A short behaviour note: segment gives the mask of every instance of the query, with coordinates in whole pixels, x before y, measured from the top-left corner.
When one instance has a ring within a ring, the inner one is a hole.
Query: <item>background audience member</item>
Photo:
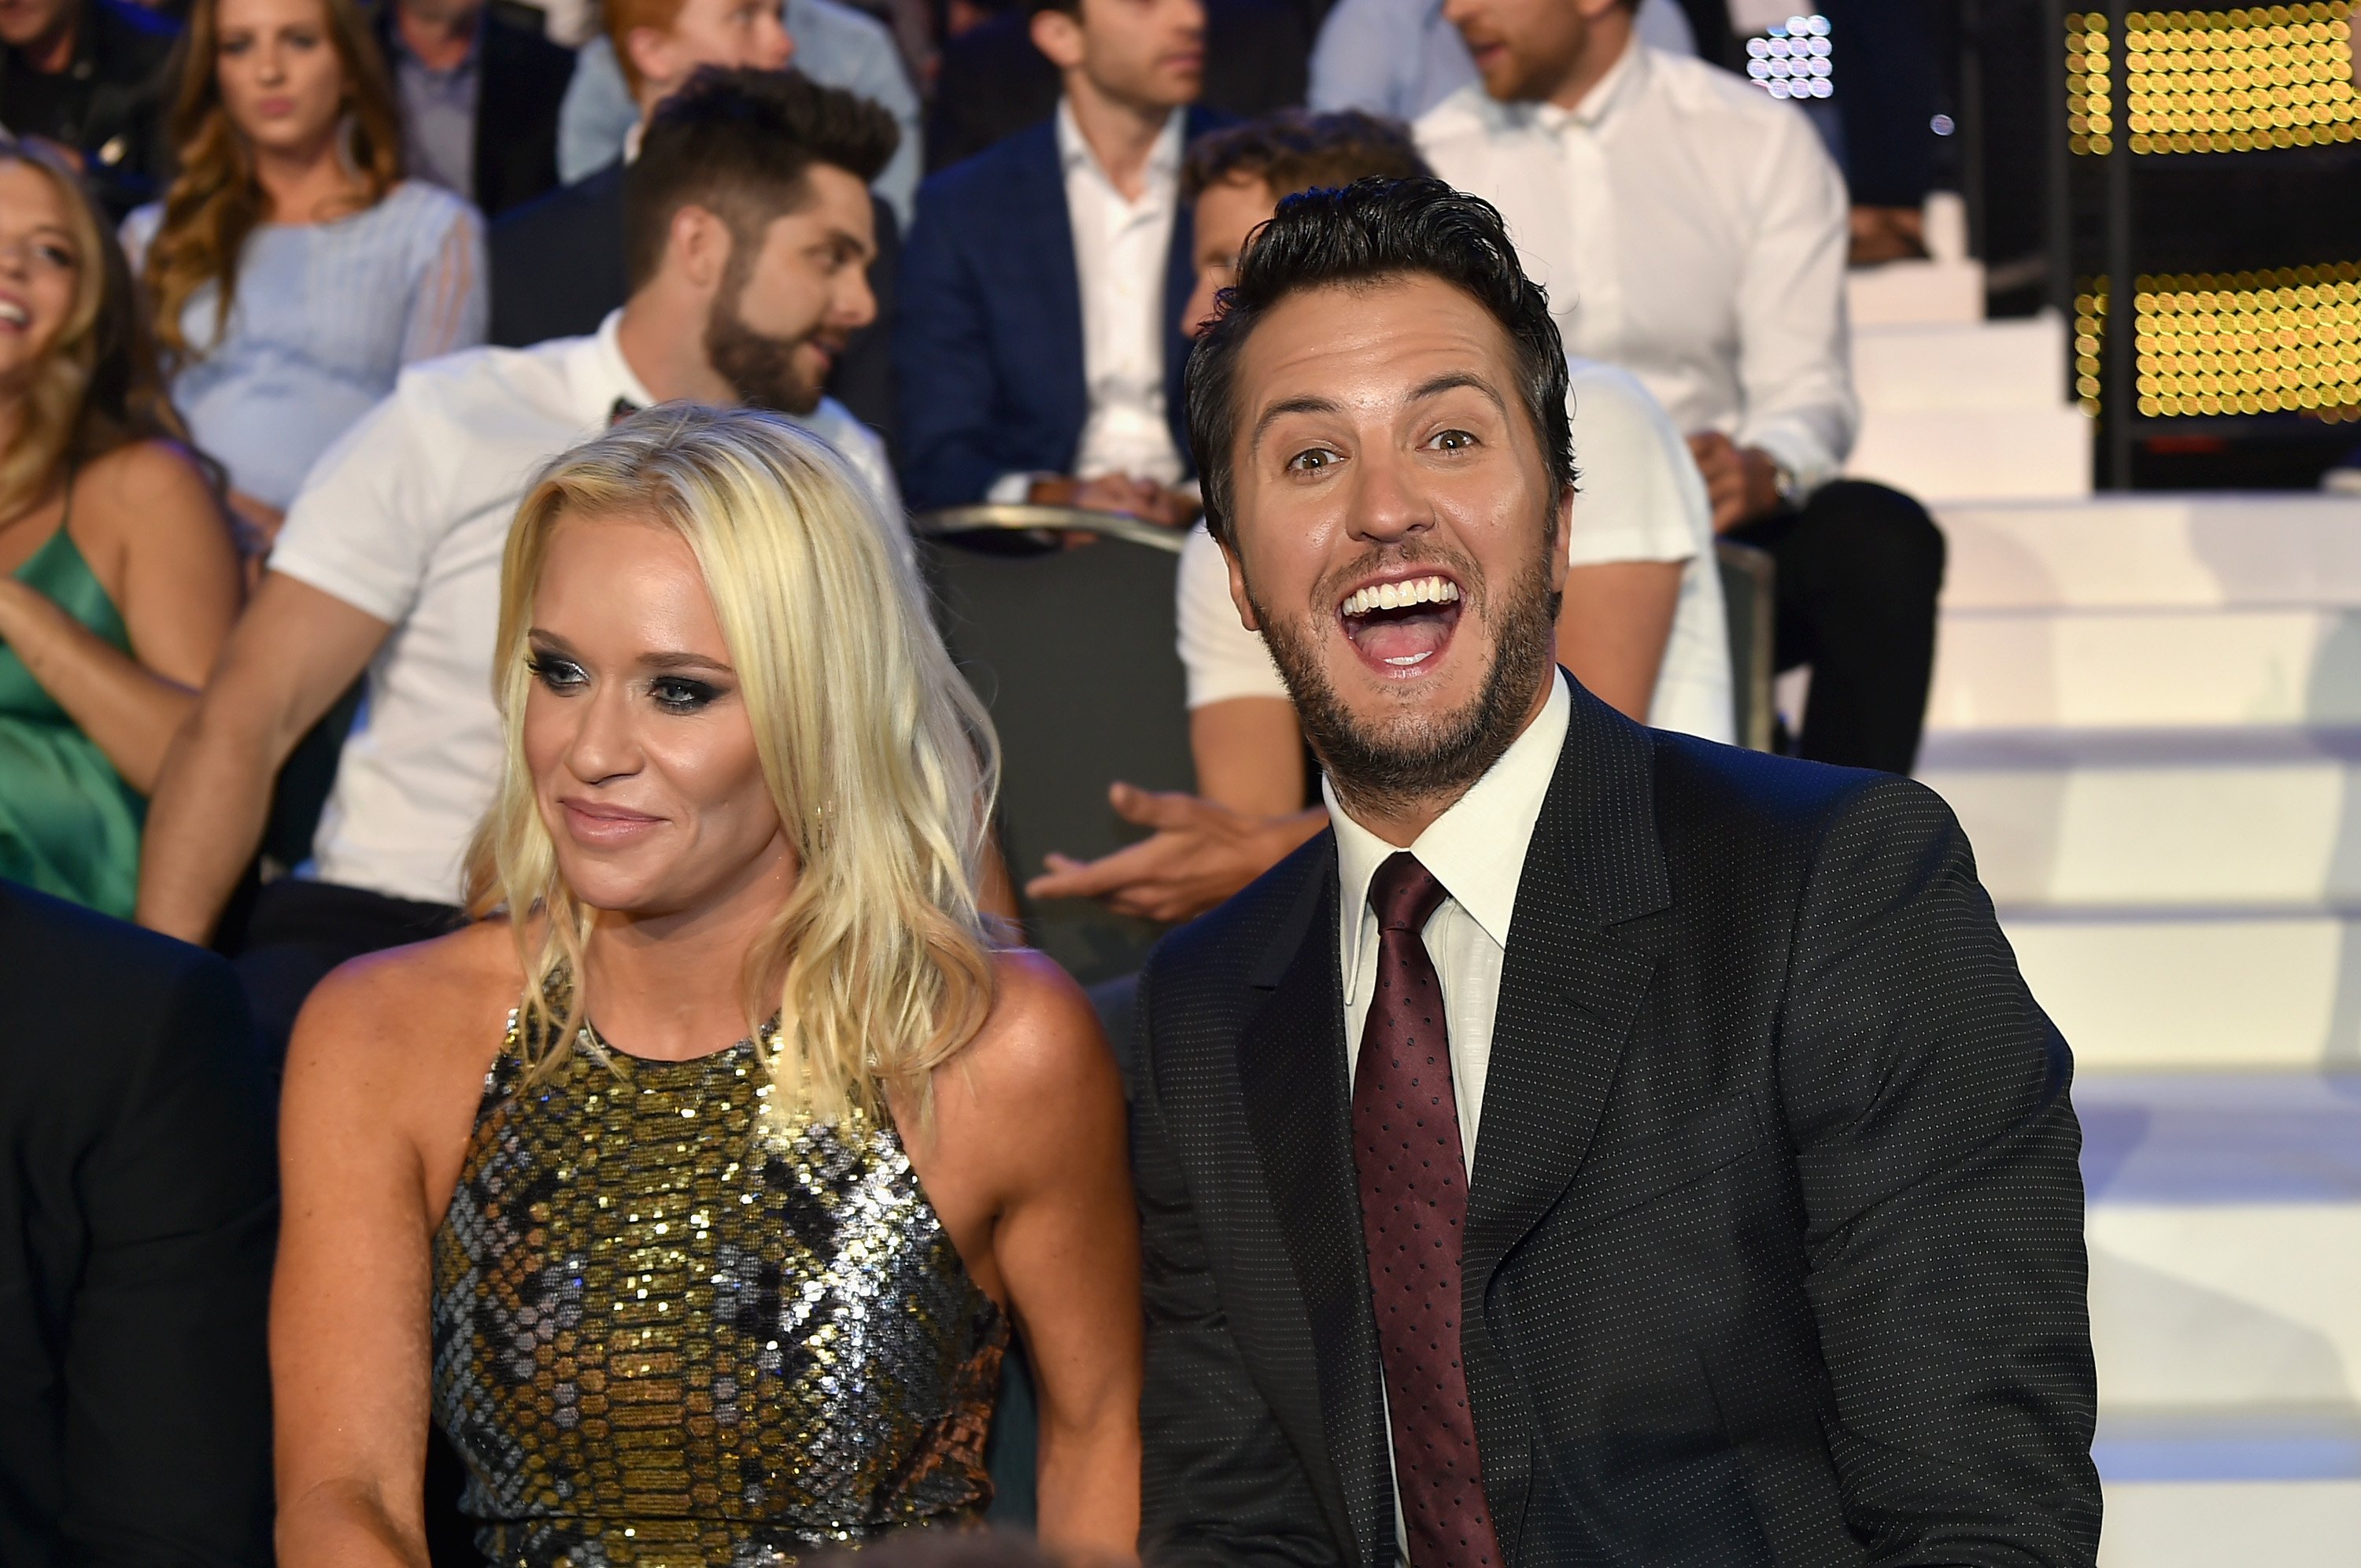
[[[276,1223],[271,1107],[236,981],[221,959],[0,880],[0,1560],[13,1568],[181,1563],[219,1568],[268,1568],[272,1562],[271,1425],[264,1332]]]
[[[1932,668],[1936,602],[1945,556],[1941,534],[1918,503],[1883,486],[1836,479],[1857,425],[1845,327],[1846,192],[1817,136],[1801,114],[1722,70],[1638,43],[1628,0],[1448,0],[1447,14],[1471,47],[1484,81],[1455,94],[1417,123],[1420,144],[1442,178],[1499,206],[1529,273],[1545,287],[1570,351],[1631,369],[1686,431],[1711,497],[1716,528],[1770,550],[1777,561],[1779,664],[1813,666],[1799,751],[1809,759],[1907,773],[1915,761]]]
[[[891,517],[900,513],[880,443],[819,389],[830,347],[873,312],[862,275],[873,209],[866,186],[889,156],[895,132],[884,110],[789,73],[711,71],[669,99],[653,121],[626,191],[632,296],[593,336],[464,355],[416,369],[321,463],[292,510],[261,587],[175,750],[151,813],[139,902],[142,923],[194,939],[207,936],[259,839],[273,776],[297,740],[366,668],[370,677],[365,715],[346,743],[309,875],[272,882],[258,896],[238,963],[266,1040],[282,1046],[302,997],[332,967],[358,954],[434,935],[456,917],[462,852],[489,800],[501,753],[489,676],[501,544],[518,501],[539,466],[635,409],[662,401],[749,402],[793,413],[847,455]]]
[[[893,114],[903,139],[874,187],[904,228],[910,223],[921,166],[921,106],[892,33],[870,13],[833,0],[786,0],[780,14],[796,69],[825,85],[840,87],[884,106]],[[558,169],[566,182],[582,180],[621,157],[632,127],[640,122],[640,107],[620,65],[612,38],[604,33],[584,44],[559,121]]]
[[[1030,18],[1031,0],[1018,0],[987,21],[944,41],[927,131],[927,167],[932,171],[949,167],[1053,115],[1062,88],[1060,70],[1037,44]],[[1308,8],[1285,0],[1203,0],[1205,48],[1202,103],[1224,115],[1249,116],[1303,103],[1311,34]]]
[[[240,599],[236,553],[218,502],[184,448],[138,321],[127,269],[106,225],[60,157],[27,144],[0,147],[0,875],[123,917],[134,906],[143,808],[168,747],[227,636]]]
[[[1567,413],[1580,478],[1568,522],[1568,567],[1555,629],[1555,656],[1589,691],[1641,722],[1725,741],[1734,739],[1731,674],[1708,509],[1700,477],[1675,425],[1628,373],[1569,357]],[[1120,912],[1169,921],[1191,917],[1238,890],[1328,823],[1324,808],[1305,809],[1304,740],[1295,707],[1259,633],[1245,627],[1235,559],[1200,524],[1184,543],[1178,591],[1179,651],[1186,671],[1197,796],[1115,786],[1117,813],[1157,832],[1089,865],[1052,855],[1049,873],[1029,883],[1031,897],[1100,896]],[[1194,205],[1199,280],[1188,317],[1202,331],[1252,233],[1288,194],[1365,179],[1419,177],[1428,172],[1407,132],[1397,124],[1349,111],[1332,115],[1285,115],[1213,133],[1192,146],[1183,183]]]
[[[400,102],[404,160],[409,172],[470,200],[488,219],[549,190],[559,182],[558,114],[576,68],[574,55],[540,30],[480,0],[386,0],[375,13],[373,30]]]
[[[164,125],[179,27],[168,17],[125,0],[0,0],[0,126],[19,136],[41,137],[68,151],[115,222],[152,193],[155,182],[170,162]]]
[[[927,181],[905,266],[894,353],[899,380],[927,391],[902,403],[897,456],[913,507],[1032,499],[1181,522],[1192,509],[1171,490],[1188,471],[1179,392],[1186,349],[1180,313],[1194,281],[1190,223],[1179,202],[1184,146],[1215,121],[1195,104],[1206,52],[1201,0],[1033,0],[1032,35],[1064,81],[1054,117]]]
[[[401,367],[482,342],[488,302],[480,218],[467,202],[432,184],[403,179],[400,121],[381,63],[354,0],[195,0],[188,65],[171,122],[181,164],[163,201],[134,212],[124,228],[171,373],[171,392],[200,445],[227,466],[234,505],[250,525],[270,537],[315,458],[391,388]]]
[[[1414,120],[1449,95],[1479,80],[1470,49],[1446,15],[1446,0],[1338,0],[1323,22],[1310,61],[1309,106],[1318,111],[1357,109],[1406,121]],[[1653,47],[1686,56],[1699,52],[1689,19],[1675,0],[1641,0],[1635,19],[1640,38]]]

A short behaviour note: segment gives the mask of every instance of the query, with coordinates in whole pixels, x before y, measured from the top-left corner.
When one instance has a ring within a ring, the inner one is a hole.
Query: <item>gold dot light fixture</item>
[[[2105,13],[2070,16],[2065,38],[2070,146],[2075,154],[2105,155],[2122,136],[2134,154],[2216,153],[2327,145],[2361,139],[2361,95],[2356,89],[2351,0],[2203,11],[2145,11],[2127,14],[2123,38],[2112,38]],[[2125,89],[2120,115],[2111,98],[2110,65],[2120,49]]]
[[[2137,412],[2148,418],[2299,413],[2334,422],[2361,420],[2361,264],[2236,274],[2142,277],[2136,280],[2134,317]],[[2102,391],[2101,353],[2110,315],[2109,291],[2103,280],[2077,297],[2075,328],[2076,390],[2086,410],[2097,413]]]

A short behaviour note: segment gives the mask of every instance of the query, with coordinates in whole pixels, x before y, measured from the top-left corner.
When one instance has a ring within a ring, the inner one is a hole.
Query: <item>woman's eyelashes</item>
[[[725,687],[712,682],[677,674],[664,674],[651,678],[643,688],[653,706],[666,714],[686,715],[702,711],[727,693]],[[528,657],[527,668],[546,690],[561,696],[578,694],[590,686],[591,677],[577,663],[544,649]]]

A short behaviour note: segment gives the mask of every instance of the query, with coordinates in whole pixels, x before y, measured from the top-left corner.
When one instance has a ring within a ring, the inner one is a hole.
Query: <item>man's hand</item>
[[[1115,473],[1087,480],[1062,478],[1035,481],[1028,493],[1028,499],[1038,504],[1066,506],[1082,510],[1129,515],[1159,526],[1180,528],[1192,523],[1198,508],[1193,500],[1148,479]]]
[[[1759,448],[1738,448],[1727,436],[1713,431],[1689,436],[1690,448],[1706,483],[1712,510],[1712,526],[1717,534],[1770,511],[1779,504],[1777,463]]]
[[[1099,899],[1116,913],[1169,922],[1191,918],[1222,903],[1324,827],[1325,813],[1318,809],[1274,817],[1253,817],[1188,794],[1149,792],[1118,782],[1110,787],[1110,803],[1125,820],[1157,829],[1151,837],[1093,861],[1081,861],[1056,852],[1045,858],[1049,871],[1027,883],[1030,898],[1087,897]]]

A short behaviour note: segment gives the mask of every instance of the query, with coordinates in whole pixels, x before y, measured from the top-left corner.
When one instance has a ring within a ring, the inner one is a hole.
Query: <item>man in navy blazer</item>
[[[1220,118],[1194,105],[1203,73],[1202,0],[1033,0],[1033,39],[1060,70],[1064,85],[1057,115],[934,176],[922,187],[904,261],[894,352],[900,398],[897,452],[906,499],[914,510],[993,499],[1050,501],[1180,521],[1193,510],[1172,488],[1191,469],[1181,410],[1182,311],[1195,282],[1190,217],[1178,194],[1180,149]]]

